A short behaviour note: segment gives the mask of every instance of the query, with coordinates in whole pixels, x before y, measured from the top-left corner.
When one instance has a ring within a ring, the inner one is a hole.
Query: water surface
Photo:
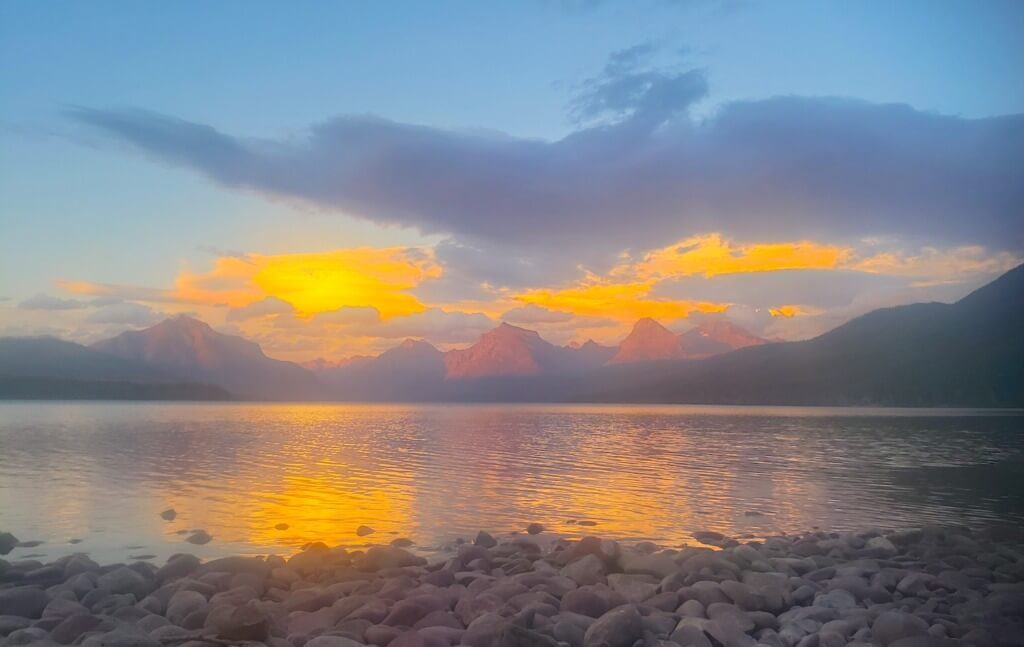
[[[588,533],[674,545],[691,542],[694,529],[754,536],[819,528],[896,527],[935,521],[973,524],[1024,523],[1024,415],[1014,412],[735,407],[559,405],[400,405],[193,403],[22,403],[0,403],[0,529],[44,544],[16,549],[7,559],[37,555],[48,558],[83,550],[107,562],[145,554],[162,558],[185,549],[207,557],[227,553],[291,553],[307,541],[361,545],[353,530],[362,523],[374,527],[376,543],[403,535],[425,550],[481,529],[511,531],[535,520],[566,535]],[[205,528],[215,540],[202,548],[184,543],[184,530]],[[175,521],[164,521],[158,514],[169,507],[178,511]],[[567,522],[593,520],[593,528]]]

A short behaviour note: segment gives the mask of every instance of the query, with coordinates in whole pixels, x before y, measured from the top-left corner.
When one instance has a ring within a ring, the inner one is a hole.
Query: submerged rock
[[[213,537],[206,531],[201,529],[193,532],[186,538],[187,542],[197,545],[204,545],[212,541]]]

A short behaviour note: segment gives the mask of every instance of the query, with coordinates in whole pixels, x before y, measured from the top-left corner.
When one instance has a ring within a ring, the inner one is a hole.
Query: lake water
[[[292,553],[308,541],[357,545],[408,536],[424,551],[478,530],[513,531],[535,521],[566,535],[592,534],[673,545],[694,541],[689,533],[701,529],[754,537],[814,528],[898,527],[934,521],[973,524],[1024,524],[1024,414],[997,412],[665,406],[98,403],[0,403],[0,528],[42,545],[16,548],[7,559],[85,551],[103,562],[186,551],[206,556],[234,553]],[[183,531],[205,528],[215,539],[203,547],[185,543]],[[363,540],[354,533],[362,523],[377,531]],[[172,507],[179,515],[165,522],[159,513]],[[570,520],[594,521],[595,527],[581,527]]]

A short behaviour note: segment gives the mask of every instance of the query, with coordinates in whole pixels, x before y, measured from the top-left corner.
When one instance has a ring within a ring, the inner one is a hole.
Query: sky
[[[184,312],[259,342],[270,356],[298,360],[378,353],[411,336],[447,348],[465,346],[501,321],[537,330],[554,343],[619,341],[639,317],[650,316],[681,332],[709,318],[728,318],[771,340],[810,338],[874,308],[914,302],[955,300],[1024,260],[1024,10],[1016,1],[795,2],[686,0],[473,2],[9,2],[0,3],[0,335],[54,335],[86,343]]]

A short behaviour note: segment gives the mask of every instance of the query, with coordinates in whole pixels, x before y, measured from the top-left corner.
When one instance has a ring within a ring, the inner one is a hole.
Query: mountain
[[[767,340],[756,336],[739,326],[726,320],[717,319],[705,322],[693,329],[679,335],[678,342],[686,358],[703,358],[747,347],[765,344]]]
[[[618,364],[662,360],[675,360],[684,358],[683,350],[676,335],[652,318],[643,318],[636,322],[628,336],[621,342],[615,355],[609,360],[608,364]]]
[[[754,346],[702,360],[653,367],[609,367],[587,378],[564,394],[567,399],[631,402],[822,405],[966,406],[1024,407],[1024,269],[1021,265],[954,304],[922,303],[872,311],[816,338],[805,341]]]
[[[424,401],[440,397],[440,386],[446,375],[445,354],[426,342],[409,339],[374,358],[365,358],[323,370],[318,375],[328,389],[331,396],[345,400],[359,400],[382,401],[392,400],[411,401]]]
[[[218,385],[241,396],[263,399],[309,399],[321,396],[320,384],[314,375],[296,364],[267,357],[257,344],[238,337],[215,332],[207,323],[183,315],[171,318],[144,330],[130,331],[92,345],[92,349],[117,357],[146,365],[185,380]]]
[[[168,373],[135,361],[113,356],[82,345],[49,337],[31,338],[0,338],[0,398],[35,399],[226,399],[231,396],[227,391],[210,385],[187,383]]]
[[[496,328],[482,335],[478,342],[466,349],[449,351],[445,356],[446,374],[447,379],[463,379],[502,376],[531,376],[549,372],[559,372],[571,362],[573,350],[556,346],[542,339],[538,332],[503,323]]]

